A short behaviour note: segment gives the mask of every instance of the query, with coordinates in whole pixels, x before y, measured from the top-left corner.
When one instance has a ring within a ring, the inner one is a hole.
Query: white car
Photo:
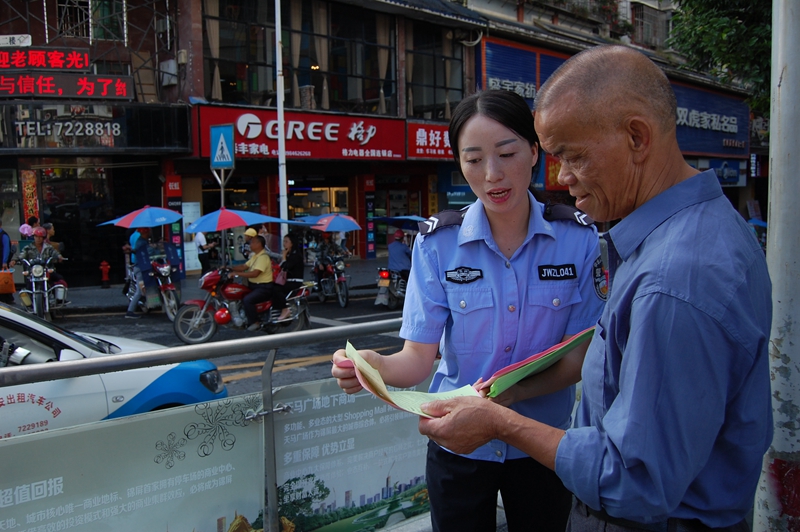
[[[0,439],[96,421],[152,411],[168,407],[215,400],[227,397],[227,390],[215,365],[205,360],[189,362],[37,383],[0,387]],[[0,304],[0,373],[7,367],[137,352],[165,348],[161,345],[119,337],[91,335],[69,331],[16,308]]]

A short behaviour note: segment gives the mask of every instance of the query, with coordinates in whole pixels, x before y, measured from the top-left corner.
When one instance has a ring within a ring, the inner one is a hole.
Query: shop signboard
[[[453,156],[449,136],[449,124],[408,121],[407,126],[407,158],[411,160],[440,160],[453,161]]]
[[[0,49],[0,74],[18,70],[56,71],[61,72],[90,72],[89,48],[25,47],[14,48]]]
[[[405,121],[401,119],[392,119],[363,116],[298,112],[285,112],[286,159],[384,160],[404,160],[406,151],[405,138]],[[197,137],[200,157],[210,158],[213,147],[209,143],[209,130],[212,125],[234,122],[233,153],[239,159],[276,159],[278,155],[278,127],[277,112],[273,110],[220,106],[202,106],[196,106],[199,127]]]
[[[536,92],[541,85],[569,56],[501,39],[486,37],[482,41],[482,52],[478,58],[478,70],[481,74],[481,87],[485,89],[502,89],[514,91],[521,95],[532,109]]]
[[[677,99],[677,137],[682,153],[689,155],[695,154],[725,158],[747,158],[749,154],[749,110],[742,98],[727,95],[672,82],[672,86]]]
[[[83,99],[130,100],[134,97],[133,84],[133,78],[129,76],[99,75],[65,73],[17,72],[15,73],[0,73],[0,98],[60,98]]]

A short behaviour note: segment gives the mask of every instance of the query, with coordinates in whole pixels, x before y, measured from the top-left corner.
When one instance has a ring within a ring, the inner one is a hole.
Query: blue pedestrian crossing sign
[[[234,141],[233,124],[218,125],[210,126],[211,148],[211,169],[234,169],[235,163],[235,152]]]

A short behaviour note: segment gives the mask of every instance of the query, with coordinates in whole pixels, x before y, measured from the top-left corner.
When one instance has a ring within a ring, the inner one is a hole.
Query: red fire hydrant
[[[102,273],[102,283],[101,288],[110,288],[110,283],[109,276],[110,266],[108,262],[104,260],[101,264],[99,268]]]

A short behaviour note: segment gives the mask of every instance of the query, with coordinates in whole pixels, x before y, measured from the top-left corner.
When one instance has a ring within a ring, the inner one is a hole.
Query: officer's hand
[[[337,384],[348,394],[356,393],[363,388],[357,379],[353,362],[345,356],[345,350],[341,349],[335,352],[332,360],[333,364],[331,372],[332,376],[337,379]],[[358,352],[366,362],[379,372],[383,356],[372,350],[359,350]]]

